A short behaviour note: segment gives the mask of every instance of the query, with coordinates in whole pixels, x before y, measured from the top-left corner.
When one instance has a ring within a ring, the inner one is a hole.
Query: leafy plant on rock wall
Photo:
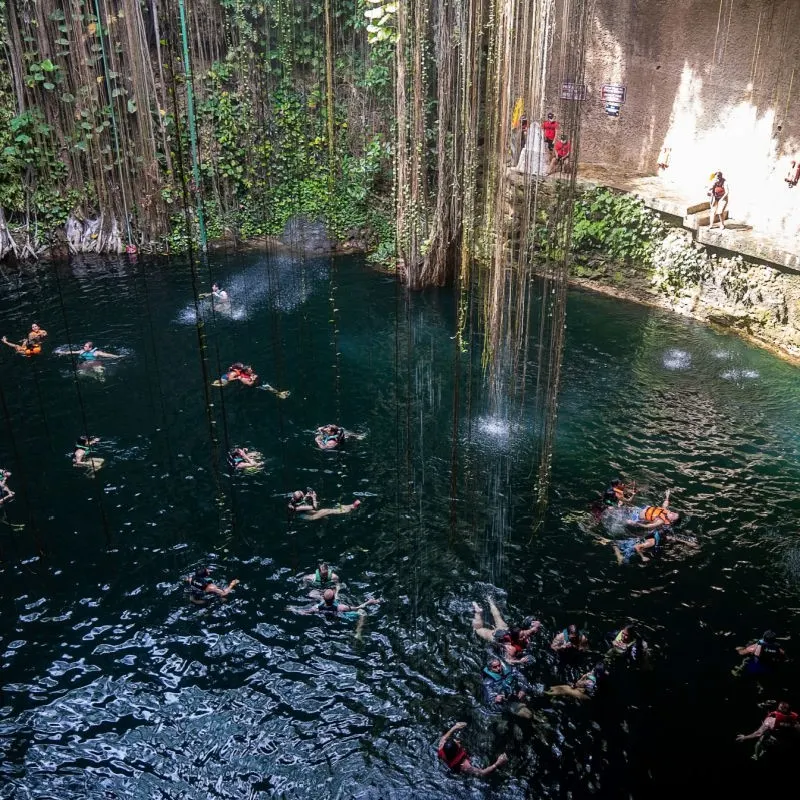
[[[655,244],[664,234],[666,227],[662,221],[637,198],[602,188],[596,188],[585,193],[575,201],[573,215],[572,248],[573,257],[578,264],[591,260],[609,261],[639,268],[649,269]]]

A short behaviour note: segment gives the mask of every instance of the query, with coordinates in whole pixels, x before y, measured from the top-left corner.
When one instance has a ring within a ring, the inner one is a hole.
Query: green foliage
[[[576,200],[573,213],[572,252],[575,263],[582,263],[598,259],[650,269],[654,245],[664,234],[665,226],[651,210],[647,209],[642,201],[630,195],[618,193],[605,188],[597,188],[589,191]]]
[[[704,249],[695,247],[690,234],[686,231],[675,229],[668,234],[654,249],[652,257],[653,273],[651,279],[653,285],[659,292],[675,297],[687,288],[698,285],[708,276],[711,266],[709,259]]]

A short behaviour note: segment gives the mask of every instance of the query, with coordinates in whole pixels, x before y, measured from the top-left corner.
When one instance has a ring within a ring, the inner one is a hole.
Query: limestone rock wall
[[[792,159],[800,160],[800,2],[793,0],[593,0],[585,67],[586,98],[580,102],[579,163],[601,165],[632,174],[656,174],[661,148],[670,147],[670,161],[663,177],[702,199],[711,172],[721,168],[730,180],[732,216],[772,235],[800,236],[800,186],[791,189],[784,180]],[[562,85],[576,76],[562,74],[561,59],[553,58],[548,76],[548,103],[562,119],[568,119],[577,102],[561,98]],[[605,84],[625,85],[626,97],[618,117],[607,115],[601,94]],[[555,29],[553,53],[566,44]]]

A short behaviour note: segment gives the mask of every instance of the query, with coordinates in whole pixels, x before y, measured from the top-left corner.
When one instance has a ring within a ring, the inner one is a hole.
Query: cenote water
[[[800,592],[796,489],[800,475],[800,372],[738,340],[661,312],[582,293],[571,293],[551,492],[543,525],[534,532],[535,441],[529,411],[511,420],[492,417],[480,380],[480,341],[474,340],[471,372],[455,346],[456,298],[446,290],[407,297],[391,278],[373,273],[358,260],[309,261],[259,254],[212,258],[212,274],[232,295],[231,309],[206,320],[210,376],[202,372],[190,271],[184,262],[87,260],[2,276],[1,332],[19,339],[34,319],[50,332],[42,356],[24,360],[5,347],[0,357],[3,410],[0,464],[13,471],[1,539],[0,796],[27,798],[386,798],[655,796],[669,786],[690,797],[699,780],[733,785],[757,776],[750,743],[734,744],[735,734],[755,730],[777,691],[734,679],[735,647],[773,627],[792,654]],[[478,691],[486,651],[471,631],[471,602],[493,595],[512,621],[531,613],[544,622],[527,675],[533,684],[562,683],[592,662],[559,666],[547,644],[570,621],[585,629],[596,652],[606,651],[605,635],[632,619],[642,627],[653,650],[653,672],[620,675],[605,703],[533,701],[539,720],[533,729],[505,725],[482,711]],[[587,506],[618,472],[637,481],[644,501],[659,501],[667,487],[698,550],[675,546],[647,564],[622,564],[591,536]],[[326,558],[344,581],[343,599],[383,598],[362,627],[292,612],[311,603],[300,579]],[[481,766],[505,749],[511,762],[486,781],[451,775],[435,756],[436,739],[459,718],[471,722],[463,741]],[[287,400],[239,385],[209,390],[220,450],[213,450],[206,404],[206,384],[237,359],[251,363],[270,384],[292,391]],[[200,563],[211,563],[215,582],[242,581],[229,601],[204,609],[188,603],[183,578]],[[125,357],[111,364],[102,382],[78,373],[53,348],[86,340]],[[360,510],[310,523],[287,517],[286,495],[315,487],[323,506],[361,498]],[[108,460],[94,480],[70,464],[74,438],[86,430],[101,438],[98,455]],[[340,453],[322,453],[313,444],[313,429],[330,420],[367,435]],[[262,474],[230,476],[223,453],[232,444],[259,449],[267,460]]]

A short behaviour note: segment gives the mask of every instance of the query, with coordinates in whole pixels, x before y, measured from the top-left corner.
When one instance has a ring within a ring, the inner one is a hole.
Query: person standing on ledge
[[[709,230],[713,229],[716,214],[718,217],[721,229],[725,229],[724,218],[728,206],[729,196],[729,186],[721,171],[717,171],[714,177],[714,181],[708,191],[710,202]]]
[[[557,130],[560,124],[555,120],[553,112],[549,112],[545,120],[542,121],[541,126],[544,139],[550,152],[553,153]]]

